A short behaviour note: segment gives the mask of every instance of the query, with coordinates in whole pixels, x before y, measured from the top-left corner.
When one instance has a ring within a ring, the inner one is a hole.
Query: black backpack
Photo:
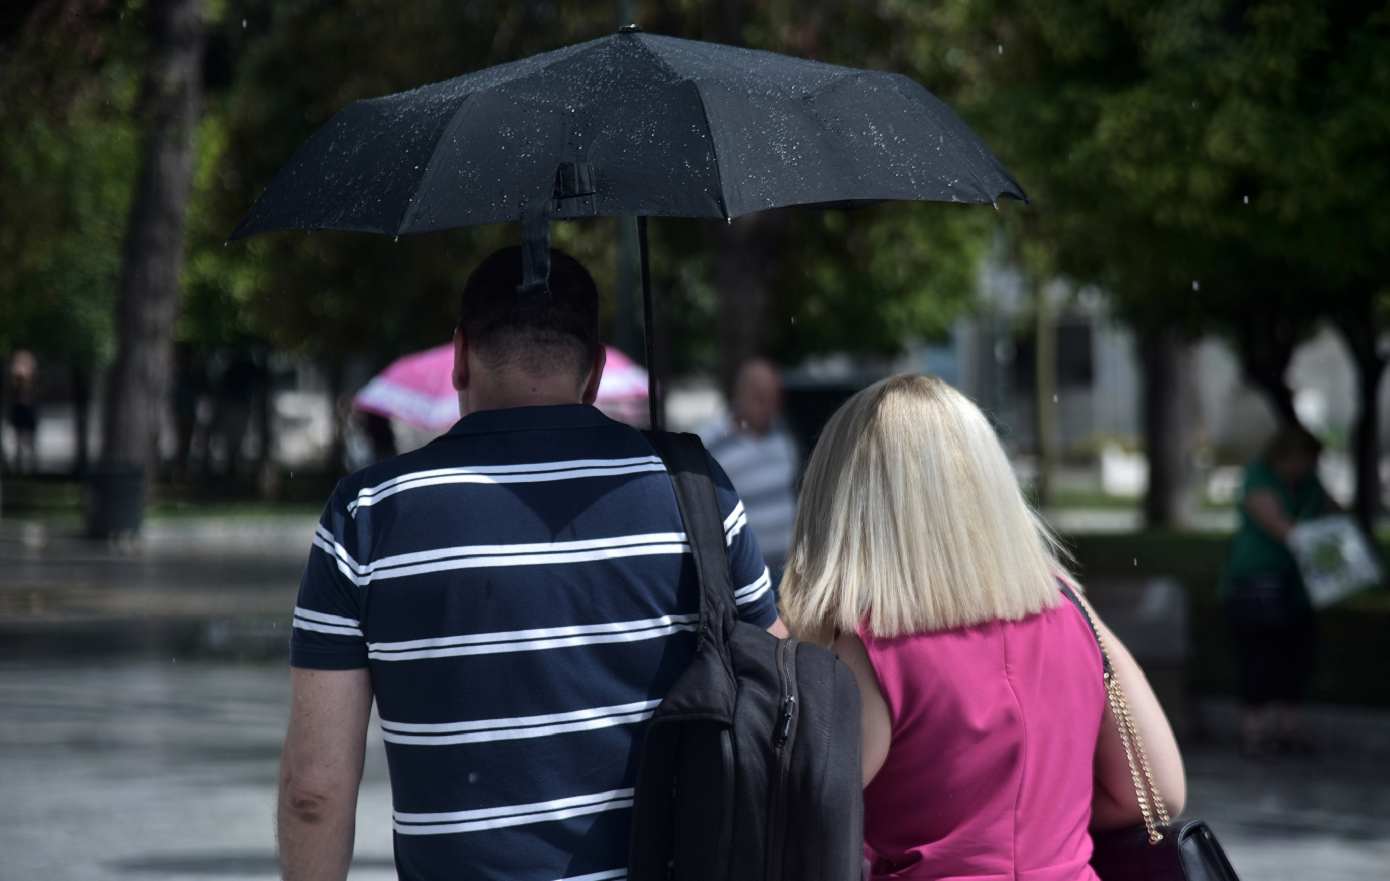
[[[635,786],[628,881],[753,881],[858,881],[862,876],[861,703],[855,677],[831,650],[792,639],[779,639],[764,630],[738,620],[721,514],[702,444],[695,435],[646,432],[669,471],[694,559],[701,592],[699,641],[694,659],[661,702],[648,725]]]

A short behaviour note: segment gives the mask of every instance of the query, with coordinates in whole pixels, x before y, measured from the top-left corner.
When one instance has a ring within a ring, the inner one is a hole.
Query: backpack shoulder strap
[[[736,604],[721,511],[704,446],[697,435],[686,433],[675,433],[649,430],[643,432],[662,460],[668,471],[694,561],[701,597],[700,613],[701,617],[700,640],[701,645],[714,634],[728,634],[737,615]]]
[[[693,559],[700,591],[700,632],[694,661],[665,698],[647,728],[634,787],[634,806],[627,875],[628,881],[666,881],[674,854],[677,807],[673,788],[684,754],[683,726],[668,723],[686,718],[679,709],[667,716],[672,697],[686,685],[685,696],[694,700],[697,709],[707,709],[712,698],[716,706],[727,701],[724,713],[732,710],[732,691],[727,688],[728,665],[726,639],[736,619],[736,607],[720,506],[703,444],[696,435],[644,431],[668,471]]]

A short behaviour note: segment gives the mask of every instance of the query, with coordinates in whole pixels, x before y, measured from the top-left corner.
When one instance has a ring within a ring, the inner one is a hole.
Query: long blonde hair
[[[798,637],[828,645],[836,630],[852,632],[861,627],[882,637],[960,627],[995,619],[1018,620],[1059,602],[1056,574],[1065,573],[1057,540],[1024,500],[1008,460],[988,420],[972,402],[935,376],[901,375],[886,379],[854,395],[833,415],[823,431],[807,467],[781,592],[788,626]]]

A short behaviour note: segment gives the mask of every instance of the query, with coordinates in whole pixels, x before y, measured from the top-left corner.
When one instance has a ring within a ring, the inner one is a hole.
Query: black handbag
[[[1172,820],[1154,782],[1147,755],[1117,678],[1114,674],[1105,644],[1088,610],[1064,582],[1061,589],[1088,622],[1100,648],[1109,707],[1117,723],[1128,761],[1144,823],[1136,827],[1093,835],[1093,851],[1090,864],[1102,881],[1240,881],[1208,825],[1200,820]]]
[[[1154,828],[1161,836],[1159,841],[1151,843],[1148,829],[1143,825],[1112,832],[1093,835],[1094,849],[1090,864],[1102,881],[1181,881],[1238,881],[1237,876],[1211,830],[1203,820],[1177,820]]]

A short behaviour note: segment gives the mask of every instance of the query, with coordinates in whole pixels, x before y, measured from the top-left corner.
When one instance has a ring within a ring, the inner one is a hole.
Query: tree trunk
[[[719,382],[725,394],[730,394],[738,368],[744,361],[761,354],[765,338],[768,288],[774,274],[789,219],[786,208],[748,214],[729,222],[708,221],[705,228],[718,257],[717,286],[719,297],[718,333],[720,346]]]
[[[1056,326],[1043,284],[1035,284],[1035,394],[1038,470],[1036,489],[1038,507],[1047,507],[1051,502],[1052,479],[1059,459],[1057,369],[1057,347]]]
[[[1191,520],[1189,434],[1191,411],[1187,397],[1189,382],[1189,354],[1187,345],[1178,331],[1169,329],[1149,334],[1143,343],[1144,369],[1144,428],[1149,464],[1149,483],[1144,505],[1145,522],[1148,528],[1174,528],[1187,525]]]
[[[144,469],[147,476],[155,472],[159,429],[169,395],[172,355],[172,332],[177,310],[186,225],[186,211],[194,168],[192,137],[200,109],[203,37],[203,13],[200,0],[152,0],[146,11],[150,18],[149,54],[141,102],[147,128],[143,162],[129,218],[118,306],[118,351],[108,381],[103,432],[103,458],[109,464]]]
[[[279,483],[273,454],[274,442],[271,360],[267,352],[260,352],[258,390],[255,401],[258,435],[258,459],[256,465],[259,493],[263,499],[272,500],[278,495]]]
[[[614,313],[612,339],[614,344],[630,358],[639,363],[645,361],[645,350],[643,336],[643,325],[639,243],[635,217],[616,217],[618,240],[618,262],[615,282],[616,306]]]
[[[79,362],[71,365],[72,373],[72,384],[71,388],[74,412],[74,425],[75,457],[73,472],[78,478],[87,475],[90,466],[89,423],[89,411],[91,399],[91,368],[87,365]]]
[[[1277,420],[1283,424],[1301,425],[1293,405],[1293,393],[1284,379],[1294,351],[1296,340],[1291,323],[1274,313],[1258,311],[1242,325],[1237,339],[1239,353],[1245,380],[1265,394],[1274,409]]]
[[[1352,439],[1352,450],[1355,467],[1355,492],[1353,512],[1361,524],[1369,533],[1381,508],[1381,493],[1379,469],[1380,444],[1378,397],[1387,358],[1379,353],[1377,342],[1379,336],[1373,301],[1374,293],[1370,289],[1358,297],[1351,308],[1335,317],[1335,322],[1352,351],[1358,372],[1359,412]]]
[[[742,33],[744,20],[741,4],[742,0],[703,0],[703,14],[702,31],[704,40],[737,46],[743,45]]]

